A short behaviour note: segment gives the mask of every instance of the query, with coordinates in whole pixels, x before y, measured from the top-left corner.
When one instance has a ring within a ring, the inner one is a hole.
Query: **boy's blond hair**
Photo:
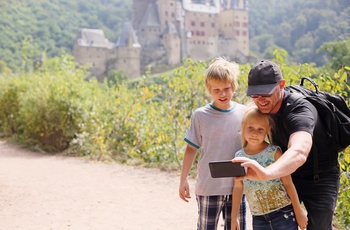
[[[247,125],[249,120],[258,120],[265,124],[266,125],[265,127],[267,131],[267,141],[269,142],[273,141],[272,140],[271,130],[273,126],[273,121],[270,115],[269,114],[265,114],[260,111],[257,106],[253,105],[249,105],[243,117],[241,125],[241,139],[243,148],[247,146],[247,142],[245,139],[245,129]]]
[[[210,89],[210,81],[216,81],[229,82],[232,86],[232,90],[234,93],[238,85],[237,80],[239,73],[239,66],[236,62],[231,62],[222,57],[217,57],[214,62],[209,65],[205,72],[205,85],[208,92]]]

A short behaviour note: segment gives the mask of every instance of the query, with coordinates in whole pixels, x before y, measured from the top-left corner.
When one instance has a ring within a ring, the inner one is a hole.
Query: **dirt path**
[[[0,230],[62,230],[66,229],[73,230],[110,230],[134,230],[138,229],[155,230],[159,229],[178,230],[195,230],[197,213],[196,202],[194,198],[188,203],[182,202],[178,197],[178,176],[153,169],[143,169],[113,164],[96,163],[81,159],[58,156],[49,156],[27,151],[0,140]],[[191,182],[193,192],[194,181]]]

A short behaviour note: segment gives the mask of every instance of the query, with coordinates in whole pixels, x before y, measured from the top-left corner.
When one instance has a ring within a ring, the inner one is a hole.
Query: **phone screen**
[[[230,161],[220,161],[210,162],[209,164],[211,175],[213,178],[232,177],[236,177],[243,176],[246,174],[246,170],[245,167],[242,167],[240,162],[233,162],[229,160]]]

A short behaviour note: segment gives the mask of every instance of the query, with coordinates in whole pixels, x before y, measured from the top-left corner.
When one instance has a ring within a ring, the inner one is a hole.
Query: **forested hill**
[[[301,63],[312,62],[322,65],[325,63],[324,56],[317,54],[317,51],[323,43],[333,41],[342,41],[350,38],[350,0],[288,0],[284,1],[278,0],[249,0],[250,14],[249,13],[250,38],[250,48],[252,52],[263,54],[267,56],[271,55],[271,51],[276,46],[286,49],[294,60]]]
[[[0,66],[5,64],[13,70],[18,69],[26,58],[30,59],[37,58],[44,52],[50,57],[54,56],[63,51],[71,53],[73,43],[79,29],[83,27],[98,29],[102,29],[109,40],[115,41],[121,28],[122,23],[131,20],[132,16],[131,4],[133,0],[9,0],[0,2]],[[316,62],[319,66],[325,63],[324,56],[317,54],[317,50],[324,42],[345,40],[350,37],[350,0],[289,0],[285,1],[277,0],[249,0],[250,47],[252,55],[269,58],[276,47],[284,48],[289,52],[289,56],[298,62]]]
[[[15,69],[21,64],[20,57],[28,49],[33,52],[32,56],[39,57],[44,50],[50,58],[64,51],[71,53],[73,44],[78,32],[79,28],[87,28],[102,29],[109,40],[115,41],[121,28],[123,22],[131,19],[132,15],[131,8],[131,4],[132,0],[9,0],[0,2],[0,60],[4,61],[10,68]],[[23,47],[23,42],[30,45]]]

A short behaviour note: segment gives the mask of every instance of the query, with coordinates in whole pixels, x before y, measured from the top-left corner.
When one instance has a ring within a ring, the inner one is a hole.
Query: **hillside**
[[[13,0],[9,1],[0,1],[0,60],[4,61],[10,69],[17,70],[26,58],[31,59],[40,59],[44,50],[50,58],[64,52],[71,53],[73,44],[79,29],[84,27],[91,28],[102,29],[107,37],[112,41],[116,39],[123,22],[131,19],[131,0],[50,0]]]
[[[268,58],[272,56],[272,50],[277,46],[287,50],[291,58],[300,63],[307,63],[314,62],[319,65],[323,65],[327,60],[323,54],[318,54],[317,51],[323,43],[333,41],[341,41],[350,37],[350,23],[349,19],[350,11],[350,1],[346,0],[291,0],[287,1],[271,0],[259,1],[261,0],[249,0],[250,12],[249,16],[250,24],[250,46],[251,52]]]
[[[132,19],[131,0],[77,0],[73,1],[67,0],[12,0],[0,2],[0,67],[3,62],[14,71],[21,69],[29,62],[35,62],[41,60],[45,52],[49,58],[64,52],[71,53],[73,43],[79,28],[84,28],[102,29],[109,40],[113,42],[117,39],[122,23]],[[253,56],[270,58],[273,51],[277,46],[287,50],[291,59],[300,63],[312,62],[322,65],[327,61],[323,53],[318,55],[317,51],[324,42],[345,40],[350,37],[350,23],[348,19],[350,14],[350,2],[346,0],[293,0],[288,1],[270,0],[263,1],[257,0],[249,0],[249,17],[250,49]]]

